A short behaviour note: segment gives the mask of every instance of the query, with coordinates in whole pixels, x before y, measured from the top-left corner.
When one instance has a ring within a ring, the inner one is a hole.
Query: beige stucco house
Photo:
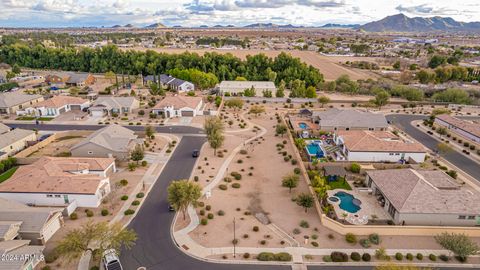
[[[113,124],[96,131],[79,143],[70,149],[72,156],[79,157],[112,157],[118,160],[128,160],[130,156],[130,152],[134,149],[136,145],[144,143],[133,131],[119,125]]]
[[[17,128],[12,130],[7,126],[0,123],[0,159],[6,157],[11,156],[27,147],[29,141],[32,142],[37,140],[36,133],[32,130],[28,130]]]
[[[18,111],[30,107],[35,104],[44,100],[43,96],[39,95],[31,95],[25,94],[18,92],[10,92],[8,93],[0,93],[0,114],[14,114]]]

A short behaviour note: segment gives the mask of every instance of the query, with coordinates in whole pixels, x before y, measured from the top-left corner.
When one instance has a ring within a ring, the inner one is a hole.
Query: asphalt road
[[[415,120],[422,120],[426,118],[425,116],[415,115],[388,115],[387,120],[391,122],[391,123],[404,131],[409,135],[427,147],[432,150],[436,150],[439,142],[431,137],[427,134],[419,130],[415,127],[411,125],[411,122]],[[451,151],[441,155],[442,157],[460,169],[473,177],[478,181],[480,181],[480,166],[475,162],[468,158],[464,155],[456,151]]]
[[[193,258],[187,255],[178,249],[172,239],[170,233],[170,227],[174,217],[174,213],[168,211],[167,196],[167,187],[172,180],[185,179],[189,178],[196,159],[191,157],[191,153],[193,149],[201,149],[202,144],[205,142],[205,138],[196,136],[184,136],[150,192],[138,213],[128,227],[136,231],[138,238],[135,245],[132,249],[122,251],[120,259],[125,270],[133,270],[143,266],[150,270],[187,270],[191,269],[200,270],[255,270],[292,269],[287,266],[232,265],[226,264],[217,264],[207,263]]]
[[[104,125],[77,125],[55,124],[41,124],[37,125],[35,124],[13,123],[7,123],[6,125],[13,128],[31,129],[35,129],[45,131],[56,131],[79,130],[97,130],[106,126]],[[156,128],[157,132],[162,133],[185,134],[191,134],[204,133],[201,129],[193,127],[187,126],[157,126]],[[146,126],[125,126],[125,127],[134,131],[144,131]]]

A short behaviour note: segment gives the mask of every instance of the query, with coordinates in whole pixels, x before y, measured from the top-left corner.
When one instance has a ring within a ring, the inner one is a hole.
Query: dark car
[[[196,158],[197,156],[198,158],[200,153],[198,149],[194,149],[196,150],[193,150],[192,155],[192,157]]]
[[[168,210],[171,212],[175,211],[175,210],[172,205],[169,204],[168,206]]]

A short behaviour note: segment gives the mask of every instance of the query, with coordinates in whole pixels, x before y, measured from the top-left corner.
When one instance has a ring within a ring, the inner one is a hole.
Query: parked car
[[[113,249],[108,249],[110,250],[106,250],[103,255],[103,259],[104,269],[109,270],[123,270],[123,268],[118,257],[117,252]]]
[[[168,206],[168,210],[171,212],[175,211],[174,207],[170,204]]]
[[[194,149],[196,150],[193,150],[192,154],[192,158],[193,157],[195,158],[199,156],[200,152],[198,149]]]

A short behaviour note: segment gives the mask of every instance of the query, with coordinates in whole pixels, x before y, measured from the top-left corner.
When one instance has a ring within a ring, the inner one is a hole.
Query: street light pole
[[[235,218],[234,216],[233,223],[233,237],[234,235],[233,244],[233,257],[236,258],[236,225]]]

